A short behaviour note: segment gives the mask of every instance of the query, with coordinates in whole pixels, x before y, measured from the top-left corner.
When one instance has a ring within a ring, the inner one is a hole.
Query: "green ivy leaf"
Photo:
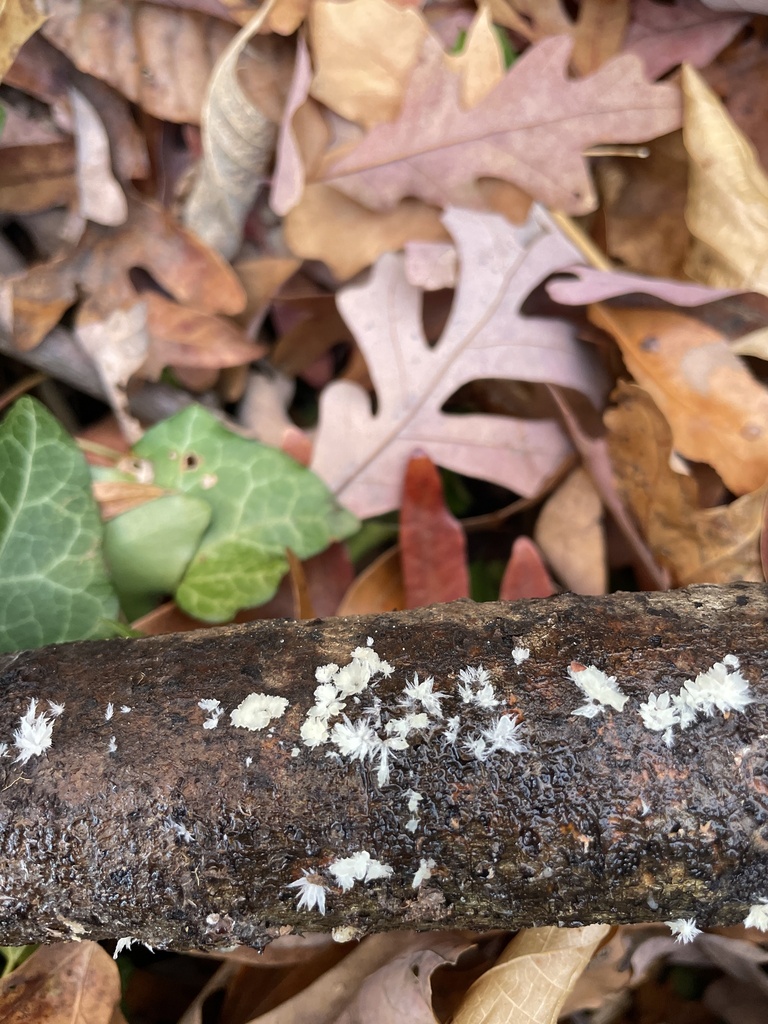
[[[282,452],[237,435],[226,429],[214,416],[196,404],[152,428],[133,449],[134,454],[153,463],[155,485],[180,491],[208,502],[212,513],[211,523],[175,595],[177,603],[188,613],[207,622],[226,622],[241,608],[262,604],[271,598],[287,568],[286,548],[304,560],[358,530],[358,520],[337,503],[323,481]]]
[[[207,502],[182,493],[155,499],[115,517],[105,525],[104,546],[106,559],[124,611],[129,620],[137,619],[155,607],[158,597],[175,591],[198,548],[201,539],[211,520],[211,508]]]
[[[108,635],[112,632],[106,620],[118,617],[118,601],[108,578],[102,554],[102,526],[97,506],[92,496],[89,469],[77,445],[43,406],[26,396],[15,404],[0,427],[0,651],[4,652]]]

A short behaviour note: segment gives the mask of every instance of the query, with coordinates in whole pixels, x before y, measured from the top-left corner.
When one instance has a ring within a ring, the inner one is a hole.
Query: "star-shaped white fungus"
[[[694,941],[694,939],[702,932],[696,925],[695,919],[681,919],[666,922],[678,943],[686,944]]]
[[[760,903],[752,905],[748,914],[744,921],[745,927],[754,927],[764,932],[768,932],[768,899],[763,898]]]
[[[322,883],[320,876],[315,873],[304,870],[304,876],[289,884],[290,887],[299,889],[297,909],[310,911],[317,908],[323,916],[325,912],[325,895],[328,890]]]

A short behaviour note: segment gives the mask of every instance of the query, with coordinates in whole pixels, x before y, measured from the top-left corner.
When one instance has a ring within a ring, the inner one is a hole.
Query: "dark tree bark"
[[[511,604],[456,603],[407,613],[303,622],[274,621],[188,634],[54,646],[0,658],[0,738],[10,745],[0,764],[0,944],[134,935],[153,945],[180,948],[262,944],[288,930],[492,927],[697,919],[700,925],[739,922],[768,891],[768,588],[751,583],[664,593],[618,594],[598,599],[573,596]],[[376,763],[340,757],[332,743],[309,750],[299,732],[314,698],[316,668],[331,661],[343,666],[368,636],[395,671],[346,705],[345,714],[358,723],[375,696],[381,701],[383,737],[387,718],[402,716],[405,680],[434,676],[445,717],[462,716],[458,743],[447,742],[440,720],[408,735],[409,749],[393,752],[389,784],[379,786]],[[737,656],[756,700],[741,712],[701,718],[666,745],[662,733],[648,730],[637,710],[652,692],[673,691],[729,654]],[[586,699],[566,673],[573,661],[613,674],[629,700],[621,712],[609,707],[591,719],[572,714]],[[66,704],[53,727],[51,749],[22,763],[12,737],[31,700]],[[252,691],[284,696],[290,702],[284,715],[259,732],[233,727],[228,715]],[[522,753],[496,751],[481,762],[464,747],[501,714],[521,720]],[[364,850],[393,869],[392,874],[342,891],[329,869],[334,861]],[[488,670],[501,704],[491,711],[462,701],[457,689],[459,670],[480,664]],[[326,913],[296,907],[304,874],[326,889]],[[198,700],[217,697],[226,710],[216,729],[206,729]],[[416,888],[411,884],[422,862],[432,860],[432,875]],[[408,810],[409,790],[423,795],[415,814]],[[531,651],[518,667],[511,653],[518,646]]]

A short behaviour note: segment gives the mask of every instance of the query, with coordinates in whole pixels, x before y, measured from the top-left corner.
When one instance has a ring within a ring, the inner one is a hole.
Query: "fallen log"
[[[0,657],[0,739],[7,743],[0,765],[0,944],[132,936],[156,947],[211,949],[242,943],[261,947],[279,933],[336,929],[340,938],[393,928],[512,928],[548,924],[697,920],[700,926],[740,922],[768,895],[768,586],[741,584],[591,598],[570,595],[512,604],[457,603],[404,613],[298,622],[278,620],[177,635],[61,645]]]

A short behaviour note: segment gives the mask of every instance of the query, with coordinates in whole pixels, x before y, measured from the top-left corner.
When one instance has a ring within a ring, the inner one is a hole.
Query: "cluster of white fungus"
[[[571,679],[588,699],[586,703],[577,708],[572,714],[588,718],[592,718],[604,711],[607,705],[621,712],[629,697],[622,692],[617,685],[615,677],[609,676],[594,665],[586,666],[573,662],[568,668],[568,674]]]
[[[468,666],[459,673],[460,682],[458,688],[459,694],[463,703],[474,705],[486,709],[492,709],[500,703],[495,694],[494,688],[490,681],[490,673],[481,665],[476,667]]]
[[[207,730],[211,730],[218,727],[219,720],[224,713],[224,709],[218,699],[212,698],[198,700],[198,707],[207,712],[208,716],[203,723],[203,728]]]
[[[647,702],[640,705],[639,713],[645,726],[650,730],[663,732],[666,745],[671,746],[673,742],[673,728],[678,725],[682,731],[695,722],[700,714],[712,718],[717,710],[725,716],[730,712],[742,712],[755,700],[749,693],[749,684],[739,669],[739,659],[733,655],[727,655],[722,662],[718,662],[705,672],[698,674],[694,680],[686,680],[676,695],[666,691],[657,696],[652,693]]]
[[[256,731],[266,728],[272,720],[282,717],[289,703],[286,698],[267,694],[254,692],[248,695],[230,714],[231,725],[241,728]]]
[[[379,879],[391,877],[394,868],[371,857],[367,851],[362,850],[349,857],[337,859],[331,863],[328,869],[344,892],[351,890],[356,881],[369,882]]]
[[[26,713],[21,716],[19,728],[14,731],[14,744],[19,752],[14,761],[24,764],[32,757],[41,755],[51,746],[53,726],[56,717],[51,711],[51,718],[43,712],[37,714],[37,700],[32,698]]]

